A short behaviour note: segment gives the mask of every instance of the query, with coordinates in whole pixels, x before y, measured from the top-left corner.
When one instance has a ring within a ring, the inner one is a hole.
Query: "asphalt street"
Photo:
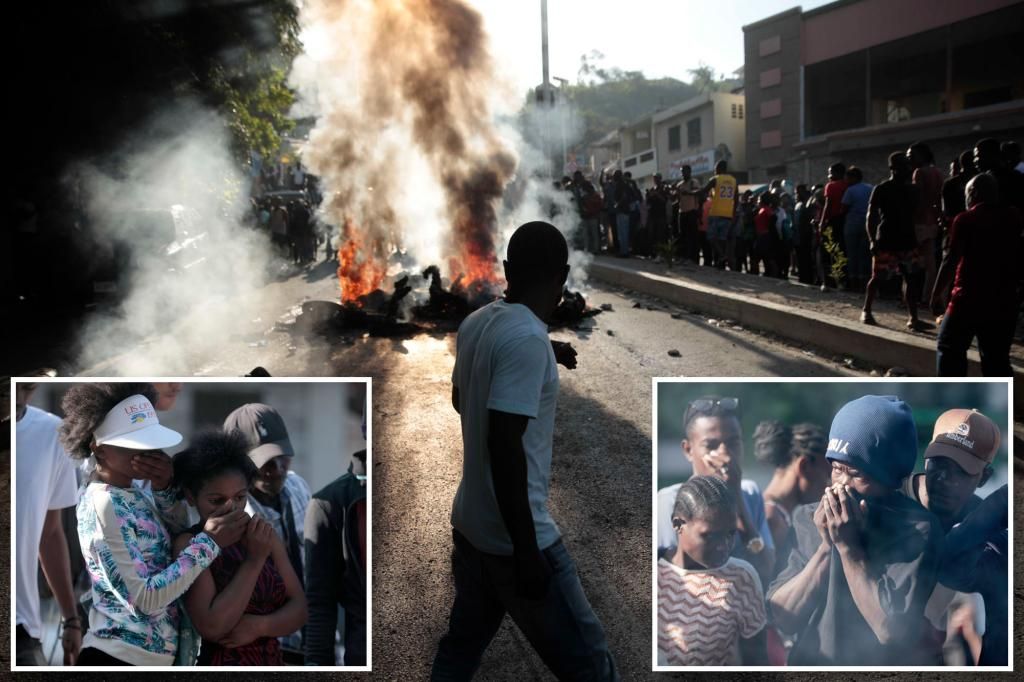
[[[715,328],[702,320],[671,318],[668,312],[633,308],[632,298],[599,289],[591,296],[593,304],[610,303],[614,311],[600,314],[591,333],[556,332],[552,338],[572,341],[579,353],[577,370],[561,369],[561,390],[557,412],[550,501],[552,512],[577,563],[584,589],[605,627],[610,646],[622,671],[650,670],[651,655],[651,401],[651,376],[684,374],[819,375],[838,373],[835,367],[793,351],[745,338],[743,333]],[[449,556],[451,545],[448,513],[461,473],[461,441],[458,417],[450,405],[450,380],[455,337],[415,339],[405,344],[409,352],[382,369],[374,388],[376,505],[374,523],[376,621],[373,632],[384,656],[373,665],[388,678],[405,673],[416,679],[427,673],[453,597]],[[544,666],[508,618],[483,659],[480,679],[547,679]],[[677,359],[666,354],[672,348],[682,351]]]
[[[833,376],[857,374],[841,364],[731,325],[608,288],[595,287],[587,293],[590,305],[612,308],[585,322],[583,329],[554,331],[551,338],[571,342],[578,351],[578,369],[562,369],[549,504],[578,567],[584,589],[605,627],[608,640],[624,679],[649,679],[651,675],[651,461],[651,376]],[[378,679],[425,679],[454,595],[450,572],[450,507],[461,473],[461,443],[458,417],[449,403],[455,334],[425,333],[408,338],[372,338],[359,333],[327,337],[286,331],[302,299],[335,299],[336,281],[325,264],[319,270],[278,281],[242,301],[233,302],[235,328],[231,336],[194,347],[161,374],[239,376],[259,364],[276,376],[369,376],[373,378],[373,678]],[[506,619],[483,659],[478,679],[495,680],[551,679],[550,674],[510,620]],[[135,349],[89,368],[91,375],[118,374],[139,355]],[[196,311],[197,324],[217,311],[204,308]],[[184,339],[192,335],[186,319],[176,332]],[[140,348],[161,342],[140,339]]]
[[[335,299],[336,282],[324,264],[321,269],[270,284],[263,291],[233,303],[233,326],[228,338],[195,345],[161,373],[240,376],[258,364],[275,376],[373,376],[374,672],[386,678],[420,679],[427,674],[439,638],[444,631],[453,594],[450,572],[450,506],[461,474],[461,442],[458,417],[449,403],[455,334],[433,333],[402,339],[369,338],[358,333],[330,337],[284,332],[303,298]],[[650,670],[651,594],[651,376],[824,375],[848,374],[844,367],[726,324],[607,289],[595,288],[587,294],[590,305],[610,307],[576,330],[555,331],[551,338],[571,342],[578,351],[578,369],[561,371],[550,508],[578,565],[584,589],[605,626],[610,645],[622,672]],[[545,668],[516,628],[507,619],[484,658],[480,679],[544,679]],[[88,369],[91,374],[120,374],[145,354],[133,349]],[[198,309],[175,330],[181,339],[199,336],[188,325],[205,326],[217,309]],[[140,348],[152,348],[162,340],[141,340]]]

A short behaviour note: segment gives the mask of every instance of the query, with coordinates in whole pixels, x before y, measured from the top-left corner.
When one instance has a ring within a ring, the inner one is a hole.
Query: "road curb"
[[[913,376],[935,376],[935,339],[925,339],[879,327],[869,327],[859,322],[830,316],[824,317],[796,308],[697,283],[595,259],[588,268],[589,275],[598,280],[653,296],[716,317],[732,320],[741,325],[771,333],[794,342],[813,346],[876,366],[905,368]],[[980,359],[975,349],[968,353],[969,373],[980,377]],[[1021,375],[1015,369],[1015,380]]]

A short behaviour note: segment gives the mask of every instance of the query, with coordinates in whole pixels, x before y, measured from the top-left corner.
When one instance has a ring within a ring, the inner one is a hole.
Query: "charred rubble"
[[[404,275],[395,281],[390,294],[378,289],[352,302],[342,304],[333,301],[317,300],[303,302],[295,323],[296,332],[328,335],[343,335],[354,332],[365,333],[377,337],[411,336],[429,329],[453,330],[473,311],[498,298],[487,287],[467,288],[456,283],[446,290],[438,267],[432,264],[419,275],[429,283],[426,300],[410,307],[405,306],[413,321],[403,318],[403,301],[415,290],[409,275]],[[562,299],[551,318],[552,328],[577,328],[582,321],[600,313],[602,309],[589,307],[583,295],[565,288]]]

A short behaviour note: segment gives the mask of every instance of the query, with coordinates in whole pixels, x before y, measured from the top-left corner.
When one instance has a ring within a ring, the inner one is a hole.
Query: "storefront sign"
[[[691,168],[691,174],[695,176],[700,174],[712,172],[714,168],[715,158],[715,149],[710,149],[703,152],[679,159],[671,163],[669,167],[669,179],[677,179],[682,177],[682,167],[688,164]]]

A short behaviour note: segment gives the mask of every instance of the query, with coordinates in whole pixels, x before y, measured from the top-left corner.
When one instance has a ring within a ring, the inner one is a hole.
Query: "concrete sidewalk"
[[[771,333],[797,343],[852,357],[873,366],[905,368],[912,376],[935,376],[936,337],[900,331],[882,326],[866,326],[858,320],[859,309],[850,310],[830,292],[821,295],[833,295],[828,304],[843,314],[828,314],[818,305],[810,303],[809,287],[742,273],[726,272],[691,265],[675,266],[672,270],[650,261],[598,256],[587,270],[592,278],[656,297],[711,316],[732,320],[741,325]],[[971,376],[980,376],[980,358],[973,348],[968,355]],[[1012,358],[1015,379],[1023,375],[1024,368],[1017,358]],[[792,296],[787,296],[788,286],[792,286]]]

